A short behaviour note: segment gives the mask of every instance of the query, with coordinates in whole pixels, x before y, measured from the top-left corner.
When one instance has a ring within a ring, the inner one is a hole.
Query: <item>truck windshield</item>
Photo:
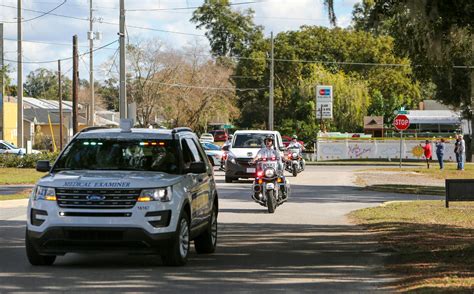
[[[261,148],[264,144],[264,140],[267,135],[268,134],[248,133],[246,134],[239,134],[235,135],[234,144],[233,142],[232,148]]]
[[[171,140],[134,140],[112,139],[76,139],[73,143],[66,148],[64,152],[55,165],[54,170],[76,170],[80,169],[87,170],[125,170],[148,171],[164,172],[174,174],[178,173],[178,156],[176,147]]]

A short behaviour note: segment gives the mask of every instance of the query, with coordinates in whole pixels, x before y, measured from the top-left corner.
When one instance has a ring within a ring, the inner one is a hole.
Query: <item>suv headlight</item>
[[[227,161],[228,159],[231,163],[236,164],[236,161],[233,155],[229,153],[228,153],[227,157]]]
[[[138,202],[142,202],[157,201],[166,202],[171,201],[172,195],[172,191],[171,187],[167,187],[165,188],[147,189],[143,189],[138,199]]]
[[[39,200],[56,201],[56,199],[55,188],[49,187],[37,186],[33,191],[33,200]]]

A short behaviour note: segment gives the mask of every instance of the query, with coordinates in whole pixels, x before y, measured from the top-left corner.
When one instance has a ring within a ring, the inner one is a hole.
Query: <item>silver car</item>
[[[201,142],[201,144],[209,160],[213,166],[220,166],[224,152],[221,148],[220,146],[207,142]]]

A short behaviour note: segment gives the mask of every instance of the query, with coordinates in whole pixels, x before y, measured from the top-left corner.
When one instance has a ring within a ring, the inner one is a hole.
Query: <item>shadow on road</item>
[[[374,291],[379,284],[390,278],[373,264],[382,264],[383,254],[378,252],[372,236],[355,226],[343,225],[295,225],[226,223],[220,225],[219,247],[216,253],[211,255],[198,255],[192,252],[188,265],[184,267],[163,267],[159,257],[147,256],[127,256],[112,254],[81,255],[69,254],[64,257],[59,257],[53,267],[31,267],[27,261],[23,247],[24,222],[12,221],[0,221],[0,291],[34,291],[69,290],[76,291],[99,290],[141,291],[190,292],[269,291],[273,290],[303,292],[359,292]]]

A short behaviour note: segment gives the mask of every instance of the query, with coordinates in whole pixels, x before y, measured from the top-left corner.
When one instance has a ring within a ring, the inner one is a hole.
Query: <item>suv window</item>
[[[169,140],[121,139],[115,138],[110,138],[106,139],[76,139],[72,144],[67,147],[55,166],[54,170],[75,170],[79,169],[90,170],[126,170],[149,171],[154,171],[170,173],[177,173],[178,169],[178,156],[173,141]]]
[[[8,149],[10,148],[8,148],[2,143],[0,143],[0,149],[4,150]]]
[[[181,140],[183,151],[183,157],[184,169],[188,169],[190,166],[192,162],[202,162],[203,160],[197,148],[196,144],[192,139],[188,138],[185,138]]]
[[[238,134],[234,136],[234,139],[232,147],[235,148],[261,148],[264,144],[264,140],[267,135],[268,134],[256,133],[241,133],[243,134]]]

